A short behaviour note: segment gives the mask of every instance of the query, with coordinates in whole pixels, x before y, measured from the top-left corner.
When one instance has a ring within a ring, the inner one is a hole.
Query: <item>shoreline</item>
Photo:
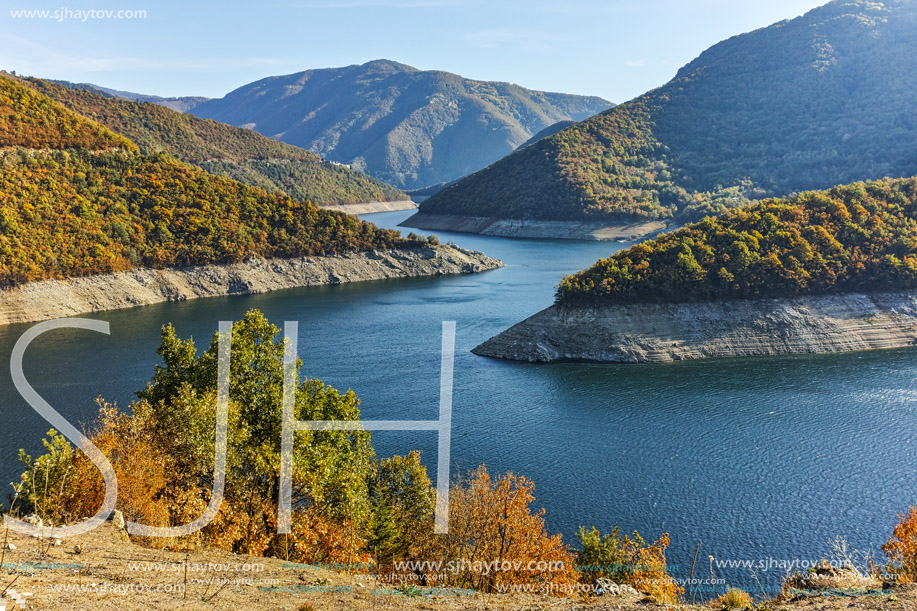
[[[684,360],[802,354],[820,354],[917,346],[917,292],[892,293],[827,295],[790,298],[667,304],[652,303],[597,306],[552,306],[502,332],[471,350],[477,355],[509,360],[542,363],[573,361],[612,363],[664,363]]]
[[[478,234],[490,236],[535,239],[561,239],[587,241],[636,241],[666,229],[665,223],[654,221],[640,223],[616,225],[596,222],[500,219],[495,217],[479,217],[455,215],[416,213],[398,226],[428,230]]]
[[[479,252],[448,245],[436,246],[269,260],[253,257],[243,262],[225,265],[215,264],[178,269],[172,268],[159,270],[144,268],[115,273],[56,280],[46,280],[0,289],[0,325],[33,322],[96,312],[148,305],[163,302],[231,295],[252,294],[290,288],[396,278],[453,275],[482,272],[502,267],[503,263]]]
[[[405,210],[413,209],[417,208],[417,204],[410,200],[400,200],[396,201],[370,202],[361,203],[318,206],[324,209],[352,214],[356,215]]]

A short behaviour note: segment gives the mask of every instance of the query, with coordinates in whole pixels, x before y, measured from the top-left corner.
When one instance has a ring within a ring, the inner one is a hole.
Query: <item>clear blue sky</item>
[[[30,75],[84,82],[149,94],[221,96],[239,86],[262,77],[320,67],[341,66],[385,57],[424,69],[442,69],[476,79],[509,81],[534,89],[596,95],[621,103],[669,80],[679,67],[724,38],[797,16],[825,2],[817,0],[267,0],[263,2],[141,0],[0,0],[0,68]],[[11,10],[59,10],[63,7],[72,10],[146,10],[146,19],[14,19]]]

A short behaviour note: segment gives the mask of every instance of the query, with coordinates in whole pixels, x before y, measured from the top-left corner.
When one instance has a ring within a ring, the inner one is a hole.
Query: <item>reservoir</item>
[[[438,412],[441,323],[457,322],[453,409],[452,473],[485,464],[492,473],[511,471],[531,478],[536,484],[536,507],[545,507],[548,526],[572,544],[578,526],[638,530],[649,541],[668,531],[673,539],[668,558],[675,577],[687,578],[695,548],[701,542],[698,576],[709,577],[708,555],[725,564],[714,571],[731,585],[757,588],[747,562],[765,587],[778,587],[787,567],[830,557],[832,540],[844,536],[855,549],[875,552],[877,561],[900,512],[917,503],[917,351],[910,349],[845,354],[686,362],[658,366],[579,364],[533,365],[492,360],[470,354],[472,347],[553,303],[554,287],[566,273],[573,273],[628,244],[508,239],[440,233],[440,238],[503,260],[507,267],[477,275],[382,281],[287,290],[263,295],[200,299],[90,315],[111,323],[111,336],[76,330],[51,331],[34,342],[26,355],[25,374],[43,397],[72,422],[92,423],[97,395],[125,407],[153,375],[161,325],[172,322],[182,338],[193,336],[199,348],[207,345],[220,320],[238,320],[248,308],[260,308],[275,325],[299,320],[302,373],[361,396],[363,419],[436,419]],[[20,447],[37,456],[49,425],[33,412],[12,386],[8,364],[13,344],[30,325],[0,326],[0,478],[3,501],[22,470],[15,457]],[[436,434],[432,432],[374,432],[375,451],[382,456],[418,449],[435,477]],[[411,210],[364,216],[383,227],[395,227]]]

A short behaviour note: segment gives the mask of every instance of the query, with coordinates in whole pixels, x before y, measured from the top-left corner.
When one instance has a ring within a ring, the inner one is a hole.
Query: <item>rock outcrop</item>
[[[569,360],[626,363],[659,363],[690,359],[839,352],[912,346],[917,344],[917,293],[855,294],[704,303],[611,305],[590,307],[552,306],[483,343],[472,351],[477,355],[531,362],[553,362]]]
[[[609,240],[634,241],[666,229],[666,223],[655,221],[616,225],[606,222],[501,219],[494,217],[481,217],[417,212],[398,226],[437,231],[447,231],[503,237],[538,239],[565,239],[589,241],[605,241]]]
[[[502,263],[481,253],[449,245],[411,248],[272,260],[253,258],[237,264],[199,266],[180,269],[139,269],[117,273],[59,280],[48,280],[0,290],[0,324],[31,322],[100,311],[147,305],[160,302],[226,295],[257,293],[304,286],[408,277],[450,275],[480,272],[501,267]]]
[[[410,200],[402,200],[398,201],[389,201],[334,205],[323,205],[319,207],[327,209],[357,215],[366,214],[414,209],[417,208],[417,204]]]

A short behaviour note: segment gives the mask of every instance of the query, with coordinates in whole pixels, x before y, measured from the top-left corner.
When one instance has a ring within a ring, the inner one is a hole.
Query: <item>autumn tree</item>
[[[534,501],[534,483],[523,476],[508,473],[495,479],[482,466],[468,474],[451,490],[449,534],[438,536],[431,551],[439,558],[455,561],[455,572],[448,577],[451,585],[490,592],[515,584],[535,584],[548,593],[568,593],[578,577],[574,564],[574,557],[563,543],[560,535],[549,535],[545,528],[544,510],[532,511],[531,505]],[[499,568],[488,571],[480,570],[485,563]]]

